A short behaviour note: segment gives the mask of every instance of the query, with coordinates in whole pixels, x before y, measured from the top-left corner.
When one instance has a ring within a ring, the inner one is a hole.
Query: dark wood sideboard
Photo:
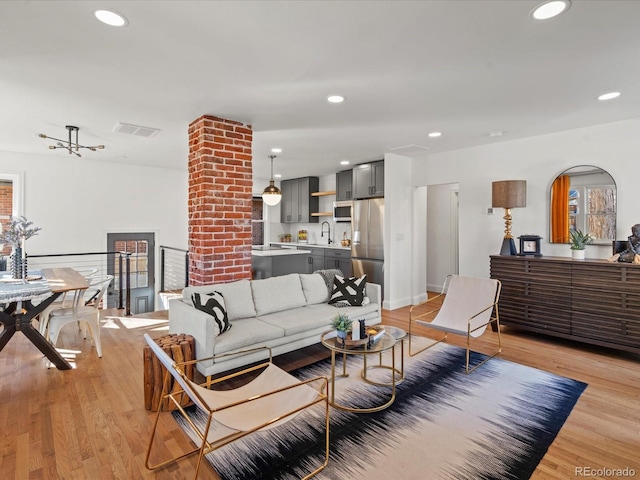
[[[617,349],[640,353],[640,266],[626,263],[612,263],[605,260],[575,260],[563,257],[496,256],[490,256],[490,277],[502,281],[502,289],[499,304],[500,323],[507,326]]]

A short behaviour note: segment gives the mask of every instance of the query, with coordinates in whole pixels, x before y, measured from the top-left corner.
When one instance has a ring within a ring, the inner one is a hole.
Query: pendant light
[[[271,162],[271,177],[269,185],[264,190],[262,194],[262,198],[264,202],[269,206],[273,206],[277,205],[280,201],[282,196],[281,191],[274,185],[273,168],[273,159],[277,157],[274,155],[269,155]]]

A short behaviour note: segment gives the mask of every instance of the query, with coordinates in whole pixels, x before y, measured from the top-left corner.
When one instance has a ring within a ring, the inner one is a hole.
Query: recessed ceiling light
[[[112,11],[106,10],[96,10],[94,13],[95,17],[100,21],[108,25],[117,27],[126,26],[128,23],[127,19],[123,16],[119,14]]]
[[[440,137],[443,134],[440,132],[430,132],[428,135],[429,137],[434,138]]]
[[[501,137],[503,135],[503,131],[496,130],[489,133],[489,136],[492,137]]]
[[[619,92],[608,92],[610,93],[603,94],[597,97],[598,100],[603,101],[613,99],[618,97],[622,94]]]
[[[553,1],[548,1],[539,5],[532,10],[531,15],[534,19],[539,20],[544,20],[552,18],[562,13],[568,9],[570,5],[570,0],[551,0]]]
[[[350,162],[348,160],[344,160],[339,163],[342,165],[348,165]]]
[[[282,153],[282,149],[280,148],[275,147],[271,149],[271,152],[274,153]]]
[[[282,174],[274,174],[274,178],[281,178],[282,176]]]
[[[332,95],[328,97],[327,96],[327,101],[331,103],[341,103],[345,101],[345,97],[338,95]]]

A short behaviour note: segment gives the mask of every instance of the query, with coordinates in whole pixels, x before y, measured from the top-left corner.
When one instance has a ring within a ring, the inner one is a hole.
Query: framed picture
[[[526,256],[542,256],[540,249],[540,243],[541,237],[536,235],[523,235],[519,237],[518,236],[520,244],[520,251],[519,255]]]

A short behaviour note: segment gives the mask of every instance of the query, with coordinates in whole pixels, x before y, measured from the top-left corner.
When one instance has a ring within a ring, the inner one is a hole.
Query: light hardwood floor
[[[84,341],[70,325],[60,334],[59,347],[69,348],[77,368],[71,371],[47,369],[41,353],[18,332],[0,354],[0,479],[179,479],[192,477],[195,461],[188,459],[158,472],[148,472],[143,465],[154,414],[144,409],[142,355],[143,333],[159,336],[167,332],[166,316],[159,312],[149,315],[158,319],[139,317],[118,317],[112,310],[103,321],[102,338],[104,358],[98,359],[89,341]],[[579,479],[575,468],[635,469],[635,478],[640,478],[640,356],[520,333],[504,328],[502,358],[583,381],[589,385],[534,474],[533,479]],[[190,445],[174,421],[167,415],[161,423],[157,453],[185,451]],[[407,328],[408,308],[384,312],[384,322]],[[290,356],[283,363],[291,368],[323,354],[323,350],[312,349],[308,352]],[[495,342],[496,334],[488,330],[476,345],[478,350]],[[199,478],[218,479],[215,473],[207,463]],[[613,476],[593,476],[589,478],[620,478]]]

